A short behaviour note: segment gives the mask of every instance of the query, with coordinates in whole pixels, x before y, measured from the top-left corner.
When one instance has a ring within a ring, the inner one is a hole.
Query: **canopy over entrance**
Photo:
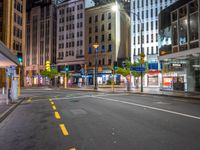
[[[16,66],[20,64],[19,63],[16,56],[12,54],[10,50],[4,45],[2,41],[0,41],[0,68],[4,68],[12,66]]]

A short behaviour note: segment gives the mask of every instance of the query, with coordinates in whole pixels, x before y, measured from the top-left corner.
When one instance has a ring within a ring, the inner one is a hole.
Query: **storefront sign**
[[[182,64],[178,63],[174,63],[170,65],[173,67],[182,67]]]

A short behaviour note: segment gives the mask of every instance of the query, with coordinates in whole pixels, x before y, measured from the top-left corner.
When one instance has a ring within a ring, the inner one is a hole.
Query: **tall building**
[[[26,11],[26,0],[0,0],[0,41],[2,41],[4,43],[7,48],[3,50],[10,50],[15,56],[18,55],[22,56],[24,54],[25,50],[25,35]],[[0,82],[0,87],[4,86],[5,88],[5,84],[6,82],[4,77],[3,79],[4,73],[5,75],[5,70],[2,70],[2,68],[0,68],[0,79],[2,79]],[[1,67],[1,63],[0,65]]]
[[[23,53],[25,50],[25,33],[26,13],[26,0],[0,0],[0,40],[11,50],[13,54],[17,55],[17,53]]]
[[[88,79],[87,80],[89,84],[94,84],[94,72],[95,62],[97,59],[98,69],[98,84],[107,84],[107,81],[110,79],[112,72],[110,67],[113,66],[115,61],[118,61],[119,65],[120,65],[122,61],[128,58],[130,45],[129,39],[130,35],[130,18],[125,11],[120,9],[118,3],[111,3],[103,5],[97,6],[85,9],[86,16],[85,21],[85,57],[87,68]],[[99,46],[98,51],[92,46],[97,42]],[[116,5],[118,5],[119,10],[116,9]],[[98,56],[96,58],[96,51]]]
[[[142,45],[143,49],[142,49],[145,55],[145,59],[148,63],[148,69],[149,69],[147,73],[144,77],[144,80],[143,85],[146,87],[159,87],[161,82],[160,64],[159,65],[158,57],[159,53],[158,46],[158,16],[159,12],[176,1],[177,0],[132,0],[131,3],[131,56],[131,60],[132,62],[136,61],[140,58],[141,48],[141,37],[142,39]],[[142,29],[142,38],[141,35],[141,27]]]
[[[66,66],[68,66],[70,71],[72,75],[71,82],[74,83],[78,83],[82,78],[80,71],[85,62],[84,57],[84,43],[85,39],[84,34],[84,28],[85,22],[84,24],[85,17],[84,0],[69,0],[58,5],[57,8],[57,62],[58,70],[60,71],[64,71]]]
[[[159,48],[160,54],[159,59],[163,65],[162,74],[162,84],[161,88],[164,90],[176,90],[194,92],[200,92],[200,33],[200,27],[199,29],[200,21],[200,0],[180,0],[165,9],[160,13],[159,30],[159,37],[160,35],[159,44]]]
[[[56,63],[56,7],[54,2],[49,0],[50,1],[43,0],[41,1],[30,1],[29,6],[28,8],[27,6],[27,20],[26,24],[27,28],[26,33],[27,33],[26,40],[26,49],[24,61],[25,61],[25,78],[26,76],[25,85],[28,86],[26,85],[40,84],[44,84],[44,80],[43,79],[40,75],[40,71],[45,70],[45,65],[48,61],[52,65]]]
[[[125,10],[130,16],[130,7],[131,3],[129,2],[132,0],[93,0],[96,6],[100,5],[104,5],[110,3],[115,2],[115,1],[122,5],[123,9],[125,9]]]

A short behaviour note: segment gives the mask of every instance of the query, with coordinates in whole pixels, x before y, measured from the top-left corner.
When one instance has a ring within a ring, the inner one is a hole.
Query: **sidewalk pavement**
[[[147,87],[149,88],[144,88],[142,93],[140,90],[140,88],[136,89],[137,88],[132,88],[131,90],[127,92],[125,88],[114,88],[114,93],[122,93],[126,92],[132,94],[138,94],[153,95],[164,96],[177,97],[191,99],[196,99],[200,100],[200,92],[192,92],[176,91],[161,91],[160,88],[156,87],[150,87],[152,88]],[[83,87],[79,88],[67,88],[68,90],[72,90],[89,91],[106,92],[113,92],[113,89],[111,88],[98,88],[98,90],[94,90],[93,87],[89,87],[85,88],[86,87]]]
[[[15,109],[20,103],[21,105],[21,102],[26,98],[24,97],[20,97],[16,102],[10,103],[8,105],[5,103],[1,103],[0,106],[0,123]]]

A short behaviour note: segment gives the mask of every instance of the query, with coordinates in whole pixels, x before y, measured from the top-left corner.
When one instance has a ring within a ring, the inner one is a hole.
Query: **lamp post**
[[[93,46],[95,49],[95,85],[94,90],[97,90],[97,57],[99,44],[97,42],[93,44]]]
[[[131,13],[139,19],[140,25],[140,47],[141,51],[140,58],[140,68],[145,67],[143,66],[144,64],[144,57],[145,57],[143,48],[142,47],[142,41],[143,43],[142,38],[142,31],[143,33],[142,24],[142,20],[141,19],[136,13],[132,12]],[[141,92],[143,92],[143,74],[142,69],[140,73],[141,73]]]

